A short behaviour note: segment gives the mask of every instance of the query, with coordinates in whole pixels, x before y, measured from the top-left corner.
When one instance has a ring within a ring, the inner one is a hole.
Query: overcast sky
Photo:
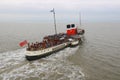
[[[0,22],[34,22],[52,22],[50,21],[54,19],[53,18],[52,13],[50,13],[50,9],[51,11],[53,7],[54,9],[55,7],[56,15],[57,22],[74,22],[78,20],[79,18],[79,14],[81,11],[81,16],[83,21],[86,22],[119,22],[120,20],[120,0],[0,0]]]

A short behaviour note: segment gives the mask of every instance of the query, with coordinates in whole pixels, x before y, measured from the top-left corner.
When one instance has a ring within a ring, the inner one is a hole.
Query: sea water
[[[19,42],[26,40],[30,42],[42,41],[42,38],[47,35],[54,34],[54,26],[53,24],[45,23],[0,23],[0,80],[120,80],[120,36],[120,31],[119,33],[120,28],[120,24],[118,23],[86,23],[81,27],[85,29],[85,33],[83,37],[83,42],[79,45],[75,47],[71,48],[70,47],[66,48],[47,57],[33,61],[27,61],[25,58],[25,47],[21,48],[20,46],[19,48]],[[66,32],[66,24],[62,23],[61,24],[57,24],[57,28],[58,32]]]

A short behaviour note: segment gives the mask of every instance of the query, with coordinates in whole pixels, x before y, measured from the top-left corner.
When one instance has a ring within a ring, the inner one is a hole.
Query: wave
[[[75,51],[79,48],[77,47],[73,48],[67,48],[63,50],[49,56],[45,58],[40,59],[35,61],[30,61],[30,62],[25,59],[24,55],[25,53],[25,49],[21,49],[14,51],[10,51],[2,53],[0,53],[0,80],[21,80],[19,79],[26,80],[48,80],[46,79],[53,80],[68,80],[66,79],[73,80],[82,80],[84,79],[84,75],[81,71],[81,68],[79,66],[75,65],[67,60],[67,57],[71,55],[74,55]]]

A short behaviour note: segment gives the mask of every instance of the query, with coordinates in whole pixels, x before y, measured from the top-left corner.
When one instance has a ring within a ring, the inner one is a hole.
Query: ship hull
[[[26,55],[26,59],[30,61],[35,60],[42,58],[43,58],[52,54],[54,52],[48,52],[48,53],[41,55],[32,56]]]
[[[66,42],[68,43],[59,44],[61,45],[54,46],[50,48],[45,49],[36,51],[26,51],[26,59],[30,61],[39,59],[50,55],[63,49],[67,47],[70,43]]]
[[[74,47],[78,45],[79,45],[80,41],[78,40],[71,42],[70,47]]]

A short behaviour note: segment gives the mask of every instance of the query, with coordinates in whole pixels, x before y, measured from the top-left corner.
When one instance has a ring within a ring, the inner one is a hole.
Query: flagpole
[[[80,26],[81,28],[81,11],[79,14],[79,18]]]
[[[53,10],[50,11],[53,12],[54,24],[55,30],[55,34],[57,34],[56,23],[55,12],[54,7]]]

